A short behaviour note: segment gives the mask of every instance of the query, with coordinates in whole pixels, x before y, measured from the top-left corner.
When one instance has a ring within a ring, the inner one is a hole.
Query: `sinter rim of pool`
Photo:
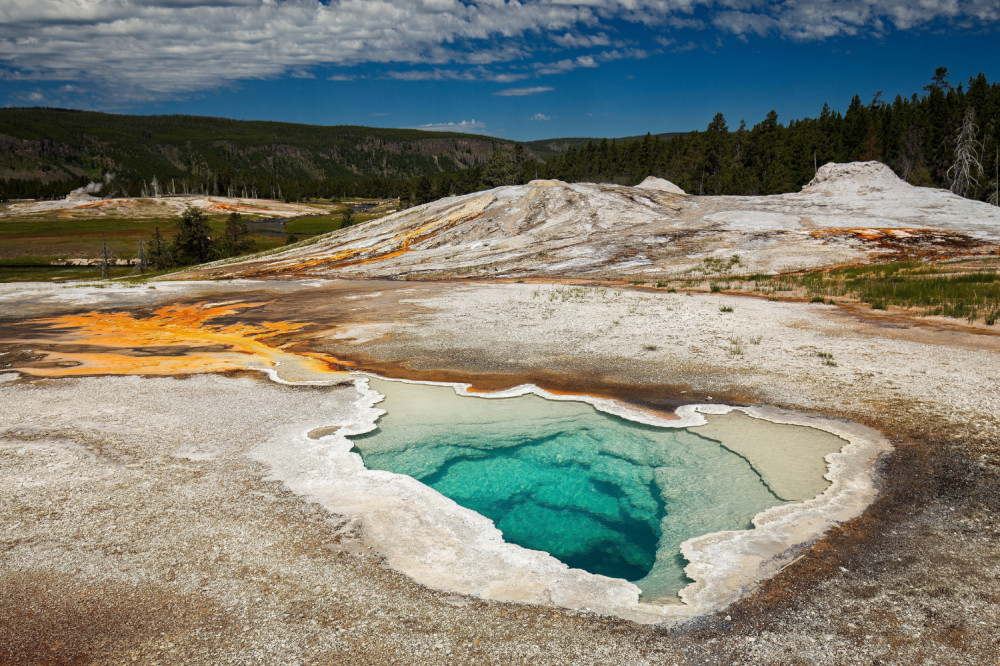
[[[349,438],[373,430],[384,411],[377,406],[385,397],[370,387],[368,381],[386,379],[355,373],[356,400],[335,433],[328,430],[330,423],[315,423],[296,436],[255,448],[254,456],[271,467],[273,477],[283,481],[292,491],[310,498],[334,512],[358,521],[364,543],[384,557],[387,565],[431,588],[494,600],[552,605],[610,615],[644,623],[667,624],[717,611],[779,571],[830,528],[859,515],[876,498],[876,462],[891,446],[883,434],[859,424],[776,408],[715,405],[686,405],[678,408],[676,421],[633,409],[612,400],[588,396],[553,394],[530,384],[491,394],[471,393],[468,385],[394,380],[403,383],[448,386],[453,392],[491,399],[531,394],[553,401],[585,402],[605,413],[621,415],[639,423],[676,428],[704,426],[708,415],[738,414],[731,427],[742,427],[740,416],[775,424],[804,425],[847,441],[840,451],[825,456],[827,489],[811,499],[784,502],[752,517],[753,529],[713,532],[682,542],[680,550],[687,563],[683,573],[693,581],[678,592],[681,603],[648,603],[636,584],[571,568],[545,552],[531,550],[506,542],[492,521],[408,476],[367,468]],[[773,472],[753,450],[739,451],[761,475]]]
[[[384,411],[374,430],[351,438],[367,467],[407,475],[493,521],[508,542],[548,553],[573,568],[634,582],[643,590],[643,601],[662,603],[678,601],[677,593],[690,583],[679,547],[687,539],[714,532],[752,528],[752,517],[775,505],[802,497],[777,495],[749,459],[721,442],[688,429],[648,425],[598,412],[592,405],[577,401],[554,402],[532,395],[483,400],[459,395],[451,387],[387,382],[375,378],[369,385],[385,397],[380,406]],[[816,439],[807,448],[816,461],[797,472],[812,472],[813,497],[826,488],[824,455],[841,449],[846,441],[814,429],[762,422],[771,431],[795,430],[784,439]],[[708,433],[732,437],[748,425],[722,423]],[[769,472],[766,458],[751,450],[749,455],[764,460],[758,466]]]

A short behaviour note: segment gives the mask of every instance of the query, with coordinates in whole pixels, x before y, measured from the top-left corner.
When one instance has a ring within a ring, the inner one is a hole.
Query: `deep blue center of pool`
[[[604,575],[632,580],[641,579],[653,567],[665,507],[650,474],[647,482],[635,468],[623,477],[634,483],[608,479],[597,469],[631,464],[621,459],[570,459],[564,453],[582,433],[561,432],[534,441],[484,452],[479,450],[452,458],[431,474],[416,478],[462,505],[492,519],[508,541],[530,548],[548,552],[568,565]]]

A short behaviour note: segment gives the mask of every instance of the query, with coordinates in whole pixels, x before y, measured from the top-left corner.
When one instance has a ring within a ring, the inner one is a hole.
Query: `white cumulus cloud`
[[[942,24],[952,29],[995,27],[1000,20],[1000,3],[996,0],[580,0],[143,0],[0,0],[0,80],[76,82],[109,98],[128,101],[175,97],[247,80],[289,76],[310,77],[320,67],[386,66],[390,78],[513,81],[595,67],[613,58],[644,58],[643,45],[690,42],[690,31],[709,31],[745,39],[769,36],[811,41],[843,35],[876,35]],[[622,31],[622,22],[637,26]]]
[[[510,88],[494,92],[493,95],[500,96],[525,96],[538,94],[552,91],[554,88],[550,86],[535,86],[531,87]]]
[[[484,133],[486,128],[486,124],[482,122],[472,119],[453,122],[429,123],[410,128],[428,131],[457,132],[466,133]]]

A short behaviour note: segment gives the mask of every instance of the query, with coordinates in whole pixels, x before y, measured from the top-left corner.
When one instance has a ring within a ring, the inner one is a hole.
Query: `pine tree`
[[[220,255],[224,257],[236,256],[248,253],[256,249],[256,244],[251,235],[246,223],[241,214],[233,212],[227,218],[223,236],[223,240],[220,246]]]
[[[923,160],[923,131],[917,127],[910,127],[903,136],[898,168],[899,176],[904,180],[909,182],[912,174],[916,168]]]
[[[481,182],[483,189],[491,189],[496,187],[515,184],[518,168],[510,152],[501,148],[497,148],[492,153],[489,159],[483,167]]]
[[[948,67],[937,67],[932,78],[932,82],[924,87],[924,91],[932,92],[936,90],[943,92],[950,92],[952,88],[948,81],[949,72]]]
[[[172,267],[174,263],[171,251],[160,231],[157,226],[150,240],[146,244],[146,256],[148,264],[155,270],[161,270]]]
[[[215,248],[210,234],[211,230],[205,215],[201,210],[189,207],[184,212],[181,219],[178,223],[178,231],[171,244],[171,251],[176,262],[181,265],[203,263],[211,259]]]

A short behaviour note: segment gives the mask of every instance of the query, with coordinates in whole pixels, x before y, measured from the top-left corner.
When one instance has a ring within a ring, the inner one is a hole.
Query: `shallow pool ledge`
[[[829,487],[821,494],[806,501],[777,506],[754,516],[755,530],[720,532],[692,538],[682,544],[682,553],[689,563],[684,572],[695,581],[679,592],[684,604],[684,615],[689,617],[710,613],[728,605],[791,563],[801,552],[835,526],[858,516],[873,502],[877,494],[875,479],[877,461],[893,448],[887,438],[878,431],[852,422],[830,419],[804,413],[761,407],[737,408],[720,405],[681,406],[679,414],[692,410],[702,414],[719,414],[738,409],[750,416],[778,423],[808,426],[839,436],[847,442],[841,450],[827,455]]]
[[[359,398],[326,423],[300,423],[253,451],[255,457],[270,467],[272,477],[282,481],[294,492],[319,503],[330,511],[359,521],[363,543],[384,556],[388,565],[427,587],[494,600],[552,605],[653,624],[677,622],[718,611],[782,569],[833,526],[857,516],[876,498],[875,462],[892,447],[881,433],[853,423],[767,408],[738,408],[719,405],[690,405],[678,408],[678,419],[666,419],[599,397],[553,395],[530,384],[496,394],[469,394],[467,385],[452,385],[458,393],[483,397],[502,397],[532,393],[549,399],[585,401],[602,411],[652,425],[683,428],[705,423],[704,414],[724,414],[736,408],[752,417],[776,422],[818,428],[847,440],[841,451],[827,455],[829,487],[820,495],[807,501],[775,507],[754,516],[755,530],[719,532],[692,538],[682,543],[682,553],[689,563],[684,572],[695,581],[681,591],[678,603],[658,604],[640,602],[640,589],[633,583],[573,569],[546,553],[506,543],[492,521],[460,505],[409,476],[367,469],[348,437],[370,431],[383,411],[376,406],[383,397],[369,387],[367,377],[357,376],[354,384]],[[327,433],[334,422],[342,427],[332,433],[311,439],[307,433]]]

